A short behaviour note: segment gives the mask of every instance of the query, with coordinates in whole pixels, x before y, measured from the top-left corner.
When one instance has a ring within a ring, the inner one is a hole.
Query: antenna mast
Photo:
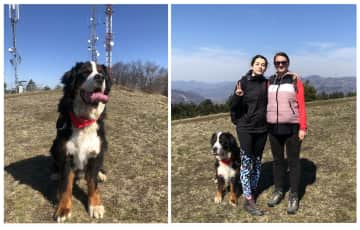
[[[12,56],[12,58],[10,60],[11,65],[14,67],[15,82],[15,86],[16,92],[19,92],[19,84],[20,86],[18,79],[18,66],[21,62],[21,57],[18,52],[16,46],[16,25],[19,20],[19,5],[15,4],[10,4],[9,7],[9,16],[11,23],[13,37],[13,41],[12,46],[8,50]]]
[[[112,47],[114,46],[112,30],[112,15],[113,11],[112,9],[112,5],[106,5],[106,11],[105,9],[106,19],[106,23],[105,21],[106,27],[105,48],[106,52],[106,64],[108,68],[109,74],[111,76],[112,57]]]
[[[97,57],[101,54],[97,51],[96,47],[96,43],[99,39],[99,38],[96,34],[96,24],[97,26],[96,17],[96,11],[95,7],[92,7],[92,15],[90,18],[90,38],[88,41],[89,44],[88,49],[90,51],[91,55],[91,60],[97,63]]]

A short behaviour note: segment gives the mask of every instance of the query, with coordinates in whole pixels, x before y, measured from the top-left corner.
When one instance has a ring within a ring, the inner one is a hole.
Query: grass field
[[[167,202],[168,198],[167,187],[167,168],[168,164],[167,151],[167,97],[137,92],[128,91],[114,87],[111,92],[111,96],[107,109],[106,127],[109,150],[105,157],[105,168],[109,177],[106,182],[99,185],[105,210],[104,220],[93,220],[87,214],[87,205],[86,186],[84,180],[79,180],[74,188],[73,202],[74,206],[70,222],[131,223],[167,223]],[[56,111],[58,102],[61,95],[60,91],[47,92],[5,97],[5,152],[4,163],[5,167],[4,180],[5,207],[4,216],[6,223],[36,223],[53,222],[54,204],[56,187],[56,183],[50,180],[50,173],[51,159],[49,155],[49,149],[56,134],[55,123],[58,115]]]
[[[356,222],[356,98],[341,99],[315,102],[307,104],[308,127],[308,135],[303,142],[301,154],[301,164],[302,168],[300,209],[296,215],[287,215],[287,195],[281,204],[273,208],[267,207],[266,203],[273,187],[272,174],[272,159],[268,142],[265,148],[263,157],[262,174],[260,181],[260,195],[258,199],[258,206],[265,211],[265,215],[260,217],[252,217],[242,210],[243,198],[239,197],[239,205],[235,207],[230,206],[227,201],[227,193],[222,204],[217,205],[213,202],[216,186],[212,180],[214,174],[213,165],[213,157],[210,153],[210,145],[209,141],[212,133],[216,131],[229,131],[236,136],[236,132],[228,114],[210,116],[176,121],[172,122],[172,222],[220,223],[227,222],[235,223],[256,222]]]

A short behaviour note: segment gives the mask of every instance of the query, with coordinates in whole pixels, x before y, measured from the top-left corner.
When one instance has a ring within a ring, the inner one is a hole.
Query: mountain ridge
[[[179,90],[187,93],[186,96],[187,96],[186,100],[192,102],[196,104],[200,102],[196,102],[191,96],[191,94],[195,94],[204,98],[209,99],[216,103],[224,103],[232,93],[234,89],[235,85],[235,81],[227,81],[217,82],[211,83],[192,80],[193,81],[172,81],[172,94],[174,90]],[[307,80],[310,85],[314,86],[318,94],[324,92],[328,94],[335,92],[344,92],[342,93],[356,92],[356,77],[352,76],[336,77],[325,77],[318,75],[314,74],[301,78],[304,84]],[[175,97],[174,100],[172,98],[172,104],[180,103]]]

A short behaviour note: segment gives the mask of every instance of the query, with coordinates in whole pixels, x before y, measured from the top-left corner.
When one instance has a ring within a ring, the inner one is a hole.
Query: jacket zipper
[[[295,112],[289,100],[289,105],[291,109],[293,114],[295,115]]]

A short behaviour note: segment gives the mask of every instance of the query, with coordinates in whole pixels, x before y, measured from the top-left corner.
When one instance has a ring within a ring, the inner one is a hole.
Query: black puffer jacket
[[[234,93],[231,99],[230,106],[230,113],[232,122],[237,126],[238,132],[255,133],[262,133],[267,131],[266,118],[267,96],[267,79],[262,75],[251,76],[251,70],[247,75],[243,76],[240,81],[244,94],[243,96],[239,96]]]

